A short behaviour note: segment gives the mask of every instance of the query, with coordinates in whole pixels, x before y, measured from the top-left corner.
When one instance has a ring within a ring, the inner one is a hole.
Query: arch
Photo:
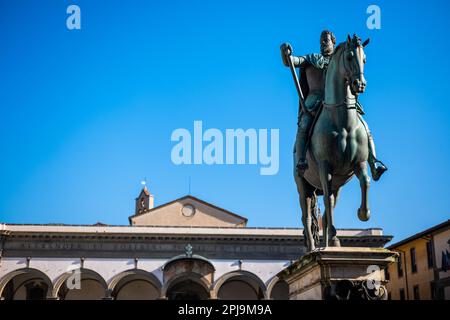
[[[19,287],[23,285],[27,282],[31,280],[37,279],[41,280],[45,283],[47,287],[47,291],[45,295],[46,298],[51,298],[51,293],[53,289],[53,284],[49,277],[43,272],[37,269],[26,267],[28,268],[23,268],[12,271],[4,276],[0,281],[0,297],[3,297],[4,290],[10,281],[17,277],[24,275],[28,275],[31,276],[27,279],[24,279]]]
[[[191,281],[193,284],[191,289],[189,285],[178,288],[179,296],[186,300],[190,294],[207,299],[211,298],[211,285],[214,280],[215,267],[209,260],[201,256],[195,255],[179,255],[169,260],[162,268],[164,285],[161,291],[161,298],[166,299],[170,298],[168,292],[170,288],[178,283],[186,281],[187,282]],[[203,288],[206,293],[206,298],[203,290]],[[200,287],[196,287],[197,283]]]
[[[108,291],[114,299],[116,298],[122,288],[123,288],[128,284],[134,281],[144,281],[151,284],[157,291],[157,295],[159,299],[161,293],[162,285],[159,279],[152,273],[144,270],[138,269],[131,269],[122,272],[114,276],[110,282],[108,286]]]
[[[212,270],[212,271],[216,271],[214,266],[209,259],[206,258],[202,256],[193,254],[195,255],[179,255],[172,258],[167,261],[162,267],[163,271],[167,269],[172,264],[184,261],[196,261],[209,266]]]
[[[93,280],[97,281],[101,285],[104,290],[106,299],[109,296],[108,287],[106,282],[102,276],[94,270],[83,268],[77,268],[79,269],[74,269],[64,273],[57,278],[54,284],[52,293],[51,298],[56,299],[60,298],[61,291],[64,290],[64,286],[67,280],[73,275],[73,271],[79,270],[80,272],[81,281],[86,280]]]
[[[273,298],[274,290],[274,289],[277,290],[277,287],[281,284],[285,284],[288,286],[286,282],[282,279],[281,279],[277,276],[272,277],[267,283],[267,297],[272,300],[277,300]],[[287,292],[283,293],[286,294],[287,294],[287,300],[289,297],[289,287],[287,287]]]
[[[179,283],[186,281],[191,281],[196,283],[203,287],[203,288],[206,292],[208,296],[208,298],[211,298],[211,285],[202,275],[190,272],[186,272],[177,275],[164,284],[161,290],[161,298],[163,299],[167,299],[167,292],[168,292],[170,288]]]
[[[215,268],[213,264],[207,259],[201,256],[196,255],[188,256],[184,255],[180,255],[173,258],[168,261],[162,266],[163,276],[164,282],[169,282],[175,277],[181,274],[188,273],[197,274],[208,279],[211,284],[213,281],[213,277],[215,272]]]
[[[222,286],[228,281],[233,280],[239,280],[244,282],[251,286],[252,286],[251,281],[255,283],[261,291],[262,295],[262,299],[268,299],[266,286],[262,280],[256,275],[251,272],[243,270],[237,270],[239,271],[234,271],[227,273],[223,275],[218,279],[217,279],[213,285],[212,292],[212,298],[219,298],[219,291]]]

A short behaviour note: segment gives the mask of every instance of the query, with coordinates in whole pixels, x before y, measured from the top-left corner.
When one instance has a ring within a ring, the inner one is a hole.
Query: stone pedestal
[[[303,256],[278,274],[279,278],[283,279],[289,284],[289,300],[381,300],[387,298],[387,291],[385,287],[384,269],[396,259],[397,253],[381,248],[337,247],[329,247],[318,249]]]

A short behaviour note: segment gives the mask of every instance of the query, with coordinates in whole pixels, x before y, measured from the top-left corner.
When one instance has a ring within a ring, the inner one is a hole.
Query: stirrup
[[[387,171],[387,168],[385,164],[381,161],[375,158],[373,159],[375,160],[374,163],[377,164],[378,164],[386,168]]]

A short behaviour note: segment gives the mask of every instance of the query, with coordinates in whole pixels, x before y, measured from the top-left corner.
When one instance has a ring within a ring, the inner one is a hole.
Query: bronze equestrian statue
[[[368,200],[368,190],[370,182],[365,163],[369,162],[373,179],[377,181],[387,169],[383,163],[376,159],[375,148],[372,136],[366,123],[362,118],[363,110],[357,99],[359,94],[365,92],[366,82],[364,75],[365,54],[363,48],[370,40],[363,42],[355,35],[334,49],[336,39],[330,31],[324,30],[320,36],[321,53],[302,56],[292,56],[292,47],[286,43],[281,46],[281,50],[283,63],[291,68],[300,97],[300,106],[297,135],[294,150],[294,175],[299,194],[306,244],[309,250],[313,250],[319,245],[318,224],[316,213],[318,195],[324,195],[325,208],[324,221],[324,237],[325,247],[330,244],[338,247],[339,243],[333,223],[333,212],[340,188],[350,180],[354,174],[359,178],[362,194],[362,202],[358,212],[359,219],[366,222],[370,216]],[[299,82],[294,67],[300,67],[300,80]]]

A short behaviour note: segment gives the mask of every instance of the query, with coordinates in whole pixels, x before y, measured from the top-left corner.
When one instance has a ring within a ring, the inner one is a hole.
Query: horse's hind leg
[[[370,217],[369,198],[368,193],[370,185],[370,178],[367,171],[367,167],[366,162],[361,162],[357,164],[355,169],[355,173],[359,180],[361,189],[361,205],[358,211],[358,216],[361,221],[368,221]]]
[[[302,221],[304,229],[303,230],[308,251],[315,250],[315,243],[314,238],[312,232],[312,221],[311,202],[313,198],[313,189],[309,184],[299,173],[297,169],[296,165],[298,161],[298,154],[294,146],[294,169],[293,171],[299,197],[300,204],[302,213]]]
[[[301,177],[297,176],[295,180],[296,180],[297,187],[299,195],[299,200],[301,208],[302,214],[302,221],[304,228],[304,232],[306,243],[309,252],[315,249],[315,245],[314,238],[312,232],[312,211],[311,213],[312,206],[311,201],[313,201],[313,196],[312,198],[313,193],[311,189],[307,184],[305,180]]]
[[[312,198],[309,196],[304,195],[300,195],[300,203],[302,210],[302,222],[304,227],[304,231],[305,237],[307,243],[306,244],[309,251],[311,251],[315,250],[315,244],[314,237],[312,231],[312,219],[311,204]]]

